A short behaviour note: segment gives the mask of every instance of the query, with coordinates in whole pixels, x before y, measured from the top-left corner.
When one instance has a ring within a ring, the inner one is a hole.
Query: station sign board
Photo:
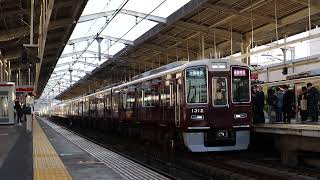
[[[34,87],[32,86],[27,85],[25,86],[16,86],[16,94],[17,96],[21,96],[25,95],[29,93],[34,93]]]

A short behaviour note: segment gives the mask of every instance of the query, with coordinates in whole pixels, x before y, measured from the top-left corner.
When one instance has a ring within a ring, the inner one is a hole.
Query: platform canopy
[[[44,97],[50,95],[59,99],[67,99],[92,92],[104,86],[114,83],[128,80],[132,77],[145,71],[156,68],[171,62],[183,60],[193,60],[212,57],[220,58],[229,56],[238,53],[242,55],[240,60],[250,63],[250,48],[279,40],[305,31],[316,27],[320,21],[320,2],[316,0],[196,0],[175,1],[163,0],[142,1],[138,0],[110,1],[98,5],[97,1],[91,0],[88,4],[79,20],[77,25],[62,54],[52,76],[56,79],[50,79],[43,93]],[[101,57],[99,62],[97,39],[102,39],[101,46]]]
[[[0,52],[1,68],[0,72],[1,76],[1,81],[11,81],[16,83],[16,85],[34,85],[38,97],[40,96],[62,51],[72,32],[76,22],[80,16],[86,4],[87,0],[40,0],[0,0],[0,17],[1,21],[0,26]]]

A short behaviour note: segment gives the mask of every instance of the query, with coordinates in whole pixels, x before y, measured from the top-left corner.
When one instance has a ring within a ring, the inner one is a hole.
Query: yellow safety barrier
[[[56,152],[50,143],[48,139],[44,133],[37,120],[34,119],[33,124],[33,162],[34,180],[70,180],[72,179],[64,165]]]

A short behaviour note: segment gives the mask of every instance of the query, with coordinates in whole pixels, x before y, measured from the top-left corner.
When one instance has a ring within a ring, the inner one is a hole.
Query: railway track
[[[63,127],[89,140],[113,151],[121,154],[158,171],[172,178],[179,179],[197,179],[246,179],[277,180],[293,180],[291,179],[311,180],[320,178],[320,173],[316,170],[305,168],[292,168],[277,164],[276,162],[268,163],[254,158],[255,154],[239,152],[230,153],[215,153],[213,156],[212,153],[196,154],[178,152],[171,154],[164,154],[157,151],[157,148],[150,146],[141,146],[141,143],[135,140],[130,139],[94,131],[85,131],[82,129],[73,128],[73,129]],[[124,142],[121,144],[118,142]]]

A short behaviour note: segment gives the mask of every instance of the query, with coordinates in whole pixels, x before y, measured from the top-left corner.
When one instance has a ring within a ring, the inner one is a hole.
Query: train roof
[[[160,67],[143,73],[132,78],[132,80],[135,80],[155,74],[165,71],[176,68],[177,67],[181,66],[189,62],[187,61],[176,61],[178,62],[174,62]]]
[[[117,89],[128,86],[145,81],[149,80],[166,75],[166,74],[175,73],[183,70],[189,67],[200,66],[204,66],[211,67],[213,62],[214,63],[226,63],[228,68],[220,70],[221,71],[229,70],[231,65],[232,66],[244,66],[249,67],[248,65],[239,61],[227,59],[201,59],[203,60],[198,60],[187,62],[189,61],[183,61],[180,63],[177,62],[168,64],[169,65],[163,66],[166,68],[160,68],[162,67],[155,69],[156,74],[151,72],[142,73],[146,75],[139,78],[137,78],[132,81],[122,84],[113,88],[113,89]]]
[[[225,70],[229,70],[231,65],[232,66],[244,66],[249,67],[248,65],[239,61],[228,59],[201,59],[203,60],[187,61],[180,61],[174,62],[169,64],[150,71],[145,72],[140,75],[134,77],[132,81],[120,84],[119,83],[107,86],[101,89],[97,92],[91,94],[78,97],[74,98],[75,99],[64,101],[67,102],[71,102],[76,100],[80,98],[88,97],[96,95],[100,93],[107,92],[113,89],[117,90],[118,89],[136,84],[145,81],[149,80],[166,75],[167,74],[173,73],[180,72],[189,67],[200,66],[206,66],[211,67],[212,63],[226,63],[227,65],[227,69],[222,69]]]

